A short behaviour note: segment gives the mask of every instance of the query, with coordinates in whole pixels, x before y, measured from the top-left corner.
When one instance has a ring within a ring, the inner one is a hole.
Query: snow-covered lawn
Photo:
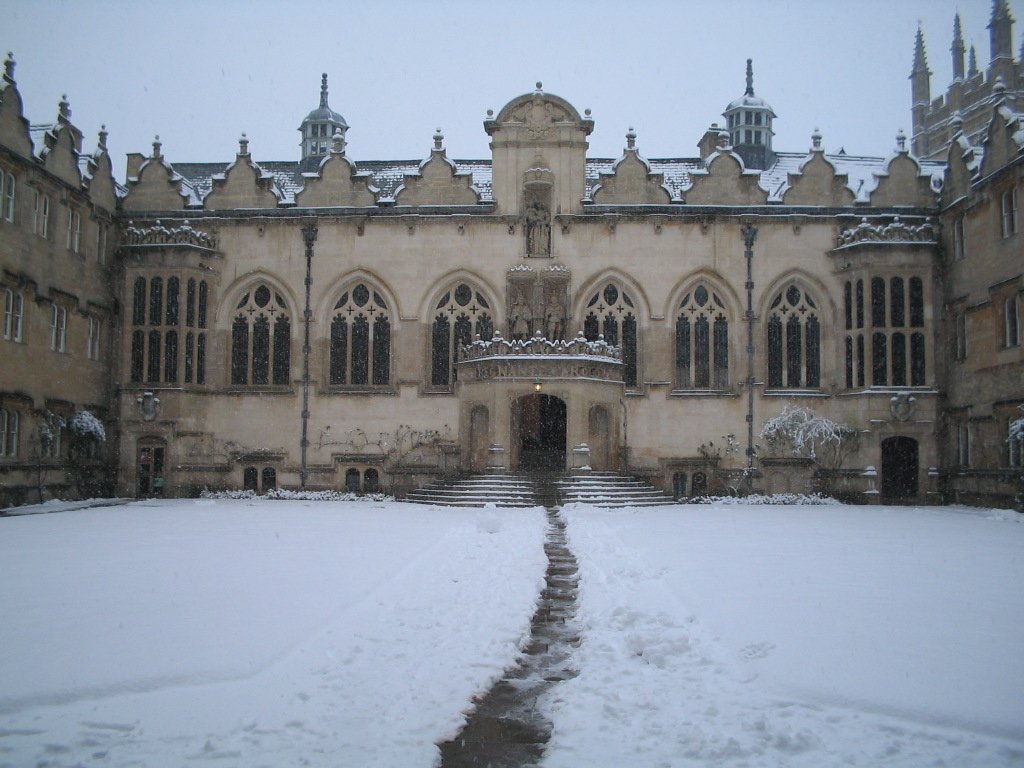
[[[553,690],[554,735],[544,763],[547,768],[582,766],[831,766],[1024,765],[1024,527],[1017,513],[944,508],[723,506],[719,505],[610,511],[581,506],[566,507],[570,543],[581,566],[579,676]]]
[[[430,768],[438,757],[436,742],[453,736],[472,700],[517,656],[542,585],[545,518],[540,510],[459,510],[380,502],[160,501],[0,519],[0,766],[274,766]],[[939,508],[703,506],[608,510],[576,505],[566,508],[570,542],[580,562],[580,647],[572,652],[579,676],[554,686],[546,703],[555,728],[543,765],[549,768],[691,766],[1024,766],[1024,526],[1016,513]]]
[[[0,766],[178,766],[210,760],[222,766],[430,766],[438,753],[434,742],[455,735],[473,694],[484,691],[517,654],[519,641],[527,634],[546,564],[542,546],[546,520],[541,509],[507,511],[442,509],[394,503],[165,500],[55,514],[30,515],[0,520]]]

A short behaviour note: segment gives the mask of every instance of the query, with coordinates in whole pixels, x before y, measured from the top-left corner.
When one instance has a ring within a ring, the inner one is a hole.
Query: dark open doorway
[[[566,403],[559,398],[543,394],[535,394],[520,398],[516,403],[518,428],[518,469],[523,470],[550,470],[561,471],[565,469],[566,459]]]
[[[882,475],[881,488],[883,499],[893,501],[908,500],[918,496],[918,478],[919,470],[918,441],[908,437],[893,437],[883,440],[881,445],[882,465]]]

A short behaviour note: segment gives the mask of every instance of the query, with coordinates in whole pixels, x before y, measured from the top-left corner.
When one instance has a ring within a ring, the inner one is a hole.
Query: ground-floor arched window
[[[345,480],[345,486],[347,492],[354,493],[359,493],[361,485],[360,471],[355,468],[350,468],[346,471]]]
[[[673,496],[677,499],[685,498],[687,495],[687,482],[688,480],[687,473],[683,472],[678,472],[673,474]]]
[[[363,478],[363,490],[367,494],[379,492],[379,474],[377,469],[373,468],[369,468],[365,470]]]

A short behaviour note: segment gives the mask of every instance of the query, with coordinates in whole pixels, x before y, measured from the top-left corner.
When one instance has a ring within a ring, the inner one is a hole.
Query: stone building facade
[[[113,363],[116,357],[117,311],[113,278],[119,235],[118,214],[120,189],[114,180],[103,131],[92,154],[83,152],[83,136],[71,121],[71,110],[66,97],[60,102],[55,122],[29,126],[14,78],[14,60],[8,56],[0,85],[0,304],[4,313],[0,353],[0,505],[84,492],[75,486],[68,473],[71,417],[83,409],[110,423],[115,424]],[[98,469],[104,462],[103,455],[84,459]]]
[[[1006,442],[1006,427],[1023,397],[1018,336],[992,337],[1011,304],[1019,317],[1021,214],[1013,207],[1008,231],[988,232],[1003,195],[1021,193],[1022,120],[1005,93],[990,104],[991,121],[980,144],[956,129],[945,157],[921,160],[900,134],[886,157],[826,153],[816,131],[806,152],[773,147],[773,108],[755,93],[749,61],[746,90],[699,139],[697,157],[645,158],[630,128],[620,158],[587,157],[593,117],[538,84],[483,120],[492,145],[490,159],[450,159],[439,129],[423,161],[358,161],[350,157],[345,119],[329,107],[326,75],[318,106],[302,122],[302,156],[288,161],[256,162],[244,135],[230,165],[170,162],[158,140],[147,155],[129,155],[125,187],[115,184],[103,146],[86,159],[65,111],[39,147],[22,115],[11,63],[0,96],[0,166],[16,183],[16,216],[0,223],[4,290],[23,293],[26,334],[4,340],[4,359],[25,358],[0,379],[4,411],[20,414],[19,435],[0,463],[7,499],[33,486],[25,439],[49,407],[96,409],[108,421],[108,454],[121,495],[148,495],[162,479],[167,495],[191,495],[206,487],[295,487],[406,491],[434,478],[495,467],[615,470],[638,474],[683,498],[742,485],[765,491],[806,491],[827,476],[835,492],[856,498],[1012,500],[1021,453]],[[852,427],[856,435],[841,466],[819,467],[757,443],[762,423],[795,405]],[[46,307],[63,305],[74,312],[76,334],[93,313],[104,322],[99,361],[71,350],[65,377],[44,373],[60,356],[47,345]],[[77,210],[105,248],[85,256],[34,231],[31,194],[45,186],[60,212]],[[959,464],[950,447],[961,421],[972,431],[973,463]],[[965,316],[967,355],[957,357],[955,313]],[[954,260],[954,230],[965,253]]]

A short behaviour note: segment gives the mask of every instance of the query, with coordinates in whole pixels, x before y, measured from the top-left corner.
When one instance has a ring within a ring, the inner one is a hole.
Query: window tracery
[[[729,384],[728,322],[725,304],[717,293],[702,282],[685,295],[680,304],[676,321],[675,336],[676,386],[683,389],[726,388]]]
[[[289,384],[290,366],[291,326],[287,304],[281,295],[264,284],[260,284],[243,294],[236,306],[237,313],[232,326],[231,367],[231,383],[235,385],[285,385]]]
[[[794,282],[775,295],[770,304],[767,327],[768,345],[768,388],[820,388],[820,322],[817,302],[807,291]]]
[[[443,292],[434,309],[435,313],[431,333],[431,386],[450,386],[456,379],[455,363],[458,358],[458,349],[471,343],[475,334],[487,340],[493,337],[494,326],[489,302],[483,294],[463,281]]]
[[[623,374],[624,382],[627,386],[636,386],[638,380],[637,373],[637,311],[632,297],[614,282],[608,282],[604,287],[593,295],[586,304],[583,326],[583,333],[588,341],[596,341],[601,335],[608,344],[622,347]]]
[[[329,381],[331,385],[374,386],[384,386],[390,383],[391,325],[387,304],[379,292],[360,282],[348,290],[344,291],[334,306],[330,332]]]

